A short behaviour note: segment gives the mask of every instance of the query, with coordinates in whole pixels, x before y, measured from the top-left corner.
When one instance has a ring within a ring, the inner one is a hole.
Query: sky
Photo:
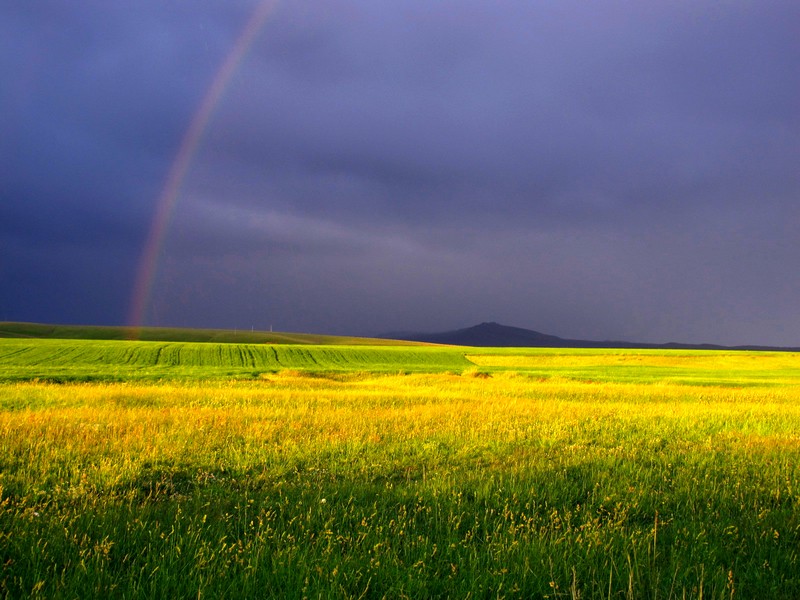
[[[11,0],[0,7],[0,320],[109,325],[133,324],[371,335],[394,331],[443,331],[493,321],[573,339],[800,346],[800,4],[795,0],[554,1],[176,0],[111,1]]]

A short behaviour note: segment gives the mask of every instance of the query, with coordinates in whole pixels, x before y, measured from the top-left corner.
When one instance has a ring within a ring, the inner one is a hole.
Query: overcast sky
[[[144,324],[372,335],[395,330],[442,331],[490,320],[571,338],[800,346],[800,4],[797,0],[543,1],[322,0],[244,1],[161,0],[115,1],[11,0],[0,7],[0,320],[122,325],[130,319],[140,264],[175,158],[215,79],[226,83],[194,150],[163,237],[144,316]],[[259,5],[268,17],[227,80],[220,71]]]

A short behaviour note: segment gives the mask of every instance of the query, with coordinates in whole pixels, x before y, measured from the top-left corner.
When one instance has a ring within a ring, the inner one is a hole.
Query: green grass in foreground
[[[330,347],[284,348],[282,363],[272,363],[250,346],[98,342],[5,340],[0,343],[0,597],[196,597],[709,598],[800,598],[800,401],[796,355],[757,353],[419,348],[341,348],[332,356]],[[258,355],[258,367],[245,362],[249,351]],[[39,381],[60,372],[62,383]]]

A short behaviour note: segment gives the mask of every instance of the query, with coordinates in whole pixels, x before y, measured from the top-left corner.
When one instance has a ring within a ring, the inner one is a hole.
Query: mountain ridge
[[[693,344],[676,342],[660,343],[645,343],[614,340],[606,340],[600,341],[563,338],[527,329],[504,325],[494,322],[484,322],[477,325],[460,329],[434,333],[414,332],[392,332],[377,337],[411,341],[466,346],[489,347],[536,347],[559,348],[664,349],[711,350],[752,350],[800,352],[800,347],[786,347],[755,345],[747,345],[727,346],[715,344]]]

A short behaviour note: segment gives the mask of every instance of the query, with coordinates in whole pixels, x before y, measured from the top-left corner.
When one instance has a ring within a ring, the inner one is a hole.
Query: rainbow
[[[130,337],[137,338],[144,321],[157,272],[158,262],[170,221],[175,210],[182,185],[198,149],[213,112],[256,37],[278,4],[277,0],[262,0],[256,7],[215,75],[183,137],[178,152],[173,160],[164,186],[159,196],[154,217],[152,221],[139,263],[131,301],[128,322]]]

